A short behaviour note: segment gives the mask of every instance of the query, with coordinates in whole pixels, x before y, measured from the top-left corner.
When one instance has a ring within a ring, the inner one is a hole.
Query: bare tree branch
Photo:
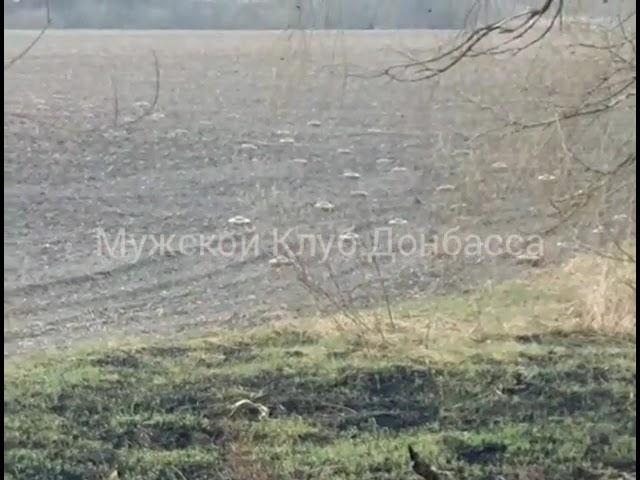
[[[560,16],[564,5],[564,0],[545,0],[544,4],[538,8],[530,9],[525,11],[472,30],[459,41],[451,47],[433,57],[401,64],[392,65],[381,72],[368,75],[350,74],[350,76],[364,78],[373,78],[388,77],[399,82],[415,82],[427,80],[442,74],[451,69],[464,59],[486,55],[497,55],[507,53],[517,54],[541,40],[549,33]],[[550,21],[541,34],[523,46],[515,48],[505,48],[505,46],[521,39],[535,27],[547,13],[551,11],[555,2],[556,6]],[[498,45],[479,50],[475,50],[481,43],[493,35],[504,35],[508,37]],[[406,73],[414,71],[414,75],[408,78],[401,76],[398,72]],[[445,65],[439,65],[442,61]]]
[[[588,164],[583,160],[572,150],[568,147],[562,123],[559,118],[558,118],[556,123],[560,138],[561,147],[567,156],[581,165],[589,172],[601,175],[613,175],[619,172],[623,168],[636,162],[636,156],[635,152],[629,153],[623,161],[611,169],[605,170],[594,167]]]
[[[4,70],[5,72],[28,54],[36,45],[41,39],[49,28],[51,24],[50,4],[49,0],[46,0],[45,4],[46,12],[46,22],[36,37],[17,55],[8,61],[4,66]]]

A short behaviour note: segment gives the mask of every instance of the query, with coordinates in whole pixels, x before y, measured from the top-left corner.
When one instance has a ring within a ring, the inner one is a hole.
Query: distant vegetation
[[[476,22],[511,14],[528,1],[492,0],[473,14],[468,14],[476,3],[472,0],[461,0],[454,2],[446,0],[206,0],[50,0],[51,15],[54,27],[61,28],[192,29],[270,29],[303,28],[351,29],[406,28],[459,29],[467,22]],[[5,28],[36,28],[42,25],[45,14],[46,0],[4,0]]]

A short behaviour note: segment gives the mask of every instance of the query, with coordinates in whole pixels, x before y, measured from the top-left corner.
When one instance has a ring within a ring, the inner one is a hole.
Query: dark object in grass
[[[498,461],[506,451],[507,449],[506,445],[499,443],[487,443],[477,447],[470,447],[458,453],[460,457],[470,464],[483,464],[494,463]]]
[[[413,449],[411,445],[408,445],[409,454],[411,461],[411,465],[414,472],[421,477],[426,480],[439,480],[440,477],[438,475],[429,464],[422,460],[415,450]]]

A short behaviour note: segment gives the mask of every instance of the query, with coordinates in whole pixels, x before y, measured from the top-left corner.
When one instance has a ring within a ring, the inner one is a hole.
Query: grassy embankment
[[[199,340],[173,340],[152,345],[122,344],[11,362],[5,367],[5,479],[97,479],[114,478],[129,479],[221,479],[256,480],[287,479],[412,479],[406,448],[410,443],[449,478],[486,479],[502,473],[505,478],[542,479],[635,478],[635,335],[625,334],[624,313],[618,309],[613,322],[603,317],[599,307],[620,308],[626,295],[611,305],[612,292],[583,266],[568,273],[554,271],[480,292],[397,305],[395,311],[396,329],[387,329],[383,336],[347,325],[340,329],[333,320],[310,321],[305,325],[275,325],[249,332],[215,333]],[[625,321],[635,323],[635,302],[632,313]],[[253,402],[234,408],[241,399]]]

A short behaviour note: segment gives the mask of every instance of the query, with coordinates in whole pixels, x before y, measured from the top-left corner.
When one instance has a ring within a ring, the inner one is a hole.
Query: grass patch
[[[564,324],[573,293],[563,288],[551,289],[549,281],[512,283],[475,295],[439,298],[428,304],[415,301],[398,307],[397,329],[387,332],[384,341],[335,329],[330,322],[304,326],[272,326],[250,332],[221,334],[202,339],[95,349],[10,364],[5,367],[5,479],[105,479],[116,469],[121,479],[236,479],[240,480],[305,479],[387,479],[412,478],[406,453],[408,443],[453,478],[482,479],[503,475],[508,478],[533,469],[544,471],[546,479],[579,479],[635,473],[635,340],[578,331]],[[231,416],[233,404],[244,398],[268,408],[269,417],[261,419],[250,409],[240,409]]]

